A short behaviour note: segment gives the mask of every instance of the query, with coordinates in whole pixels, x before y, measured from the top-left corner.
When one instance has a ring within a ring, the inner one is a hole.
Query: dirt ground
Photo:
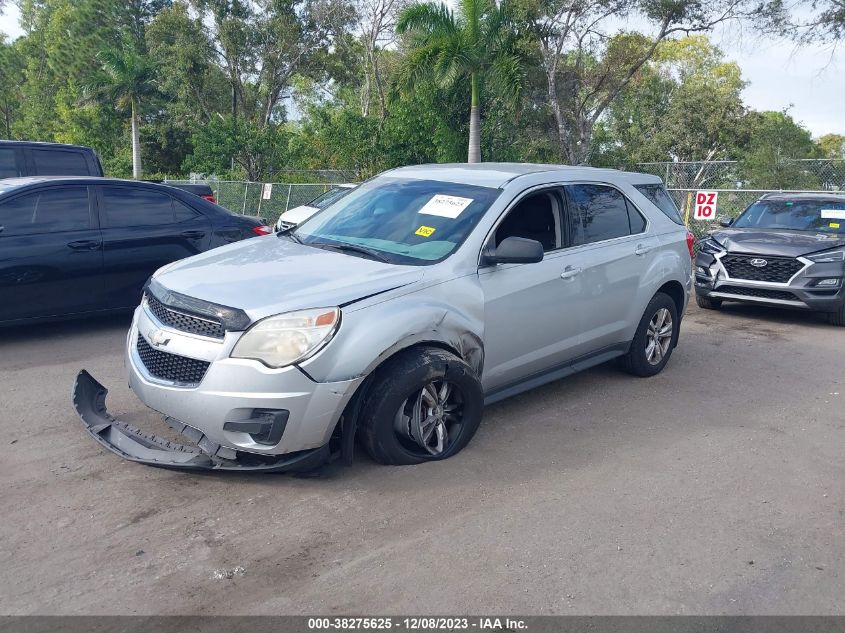
[[[487,408],[480,432],[464,452],[445,462],[415,467],[382,467],[359,455],[354,465],[319,479],[171,472],[128,463],[105,451],[85,433],[69,402],[75,372],[84,367],[110,388],[110,411],[138,420],[148,415],[126,386],[121,352],[128,317],[0,331],[0,613],[175,614],[429,613],[612,614],[843,614],[845,603],[845,332],[804,314],[729,305],[720,314],[691,308],[683,325],[681,342],[664,374],[636,380],[606,365]]]

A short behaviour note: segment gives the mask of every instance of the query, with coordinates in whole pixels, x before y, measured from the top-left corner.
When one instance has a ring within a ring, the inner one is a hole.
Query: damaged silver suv
[[[105,407],[106,389],[83,370],[77,378],[73,401],[89,432],[106,447],[130,460],[170,468],[283,471],[312,469],[336,454],[350,459],[355,438],[376,461],[387,464],[412,464],[451,457],[465,447],[479,427],[484,405],[618,357],[631,374],[650,377],[663,369],[672,354],[691,287],[691,238],[657,177],[609,170],[518,164],[416,166],[392,170],[372,179],[294,229],[225,247],[166,266],[150,279],[126,340],[129,384],[138,397],[193,443],[191,447],[153,435],[110,416]]]

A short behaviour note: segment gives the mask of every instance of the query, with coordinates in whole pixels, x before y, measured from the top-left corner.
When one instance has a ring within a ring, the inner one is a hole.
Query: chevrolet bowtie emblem
[[[166,346],[170,341],[170,339],[164,331],[159,329],[151,331],[148,336],[149,342],[152,346],[157,347]]]

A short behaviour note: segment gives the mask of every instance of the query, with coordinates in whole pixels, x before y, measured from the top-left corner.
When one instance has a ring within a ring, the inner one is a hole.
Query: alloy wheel
[[[658,365],[666,355],[672,342],[673,332],[673,322],[671,312],[666,308],[660,308],[654,315],[649,323],[646,338],[646,347],[645,351],[647,361],[652,365]]]
[[[406,399],[399,408],[394,419],[394,429],[400,441],[411,451],[429,456],[439,456],[448,448],[457,437],[461,429],[463,416],[463,399],[460,391],[453,383],[440,379],[432,381]]]

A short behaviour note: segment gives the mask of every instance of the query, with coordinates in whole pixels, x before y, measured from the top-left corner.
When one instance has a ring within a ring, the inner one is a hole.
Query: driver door
[[[543,244],[545,256],[540,263],[487,265],[479,268],[479,279],[485,302],[485,356],[482,382],[485,392],[496,391],[562,366],[581,353],[583,324],[580,318],[579,302],[584,294],[576,260],[565,248],[568,242],[565,203],[561,188],[554,188],[529,193],[519,200],[502,218],[491,237],[493,247],[507,237],[514,236],[537,240]]]

